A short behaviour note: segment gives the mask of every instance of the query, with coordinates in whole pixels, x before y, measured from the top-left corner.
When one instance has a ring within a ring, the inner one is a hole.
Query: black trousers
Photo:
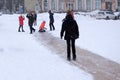
[[[66,39],[67,47],[67,59],[71,59],[71,47],[72,49],[72,54],[74,61],[76,58],[76,52],[75,43],[75,39],[68,39],[67,41]]]
[[[18,31],[19,33],[21,28],[23,33],[24,31],[23,26],[21,24],[18,29]]]
[[[51,30],[55,30],[55,28],[53,24],[54,23],[49,23],[50,29]]]
[[[33,26],[33,24],[29,24],[30,30],[30,34],[32,34],[33,30],[35,33],[35,29],[31,26]]]

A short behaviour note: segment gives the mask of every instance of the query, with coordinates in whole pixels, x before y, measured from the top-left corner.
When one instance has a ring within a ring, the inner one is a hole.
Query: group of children
[[[25,32],[23,28],[24,22],[25,19],[23,15],[22,14],[18,17],[19,21],[19,25],[18,32],[21,32],[22,29],[22,32]],[[43,21],[42,21],[39,27],[38,33],[39,32],[45,32],[46,31],[45,24],[47,22]]]
[[[24,32],[23,28],[24,22],[25,19],[23,15],[21,14],[19,17],[19,25],[18,32],[22,32],[20,30],[21,28],[23,33]],[[52,30],[52,27],[54,31],[55,29],[55,28],[53,24],[54,21],[53,14],[51,11],[52,10],[49,11],[50,17],[49,15],[50,20],[50,24],[49,24],[50,26],[50,30]],[[43,21],[42,21],[39,27],[39,31],[37,32],[45,32],[46,31],[45,24],[47,22]],[[67,15],[71,14],[74,19],[74,15],[72,14],[74,14],[72,9],[71,12],[69,9],[67,12]],[[36,17],[35,19],[35,25],[36,23]],[[63,21],[65,20],[64,18]]]

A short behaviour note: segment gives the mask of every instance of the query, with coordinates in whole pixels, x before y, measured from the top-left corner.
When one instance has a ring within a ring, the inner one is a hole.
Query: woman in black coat
[[[62,27],[60,35],[62,40],[63,34],[64,36],[65,41],[66,39],[67,47],[67,59],[70,60],[71,60],[71,52],[70,48],[72,45],[72,47],[73,60],[76,60],[76,55],[75,42],[76,39],[79,38],[79,31],[78,26],[76,22],[73,18],[72,15],[68,14],[67,16],[66,14],[66,17],[62,24]],[[64,34],[64,33],[65,33],[66,34]]]
[[[35,33],[35,29],[33,27],[34,18],[32,13],[30,13],[32,12],[28,13],[26,17],[28,18],[28,24],[30,28],[30,34],[32,34],[33,30]]]

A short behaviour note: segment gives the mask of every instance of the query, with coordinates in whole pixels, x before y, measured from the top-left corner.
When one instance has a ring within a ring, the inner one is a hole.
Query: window
[[[82,10],[82,0],[78,0],[78,10]]]
[[[62,10],[62,2],[59,0],[59,10]]]
[[[47,6],[48,8],[47,2],[48,4],[47,0],[44,0],[44,10],[47,11]]]
[[[101,0],[95,0],[95,9],[97,10],[101,9]]]
[[[55,0],[51,0],[51,10],[55,10]]]
[[[91,0],[86,0],[86,10],[90,11],[91,9]]]
[[[98,14],[104,15],[104,12],[98,12]]]
[[[59,10],[62,10],[60,11],[64,10],[64,4],[63,0],[59,0]]]

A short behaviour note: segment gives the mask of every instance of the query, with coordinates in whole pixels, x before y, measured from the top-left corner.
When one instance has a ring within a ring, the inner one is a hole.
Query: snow
[[[61,59],[58,55],[52,54],[55,53],[49,50],[39,42],[35,40],[34,34],[29,34],[29,28],[27,23],[27,19],[25,19],[25,23],[24,27],[25,31],[24,33],[19,33],[17,32],[18,28],[18,16],[17,14],[11,15],[5,15],[3,14],[0,18],[0,69],[0,80],[51,80],[93,80],[93,76],[90,74],[75,66],[71,64],[67,61],[63,59]],[[77,15],[76,13],[75,17],[75,21],[76,20],[79,26],[80,36],[76,43],[77,46],[83,49],[90,51],[94,54],[96,54],[108,59],[117,62],[119,65],[120,63],[120,29],[119,24],[120,26],[120,20],[97,20],[94,18],[87,15]],[[56,13],[54,14],[55,22],[54,24],[56,29],[57,30],[49,32],[49,17],[48,13],[43,13],[38,15],[38,21],[37,19],[38,26],[35,27],[37,32],[40,23],[44,20],[46,21],[46,27],[48,32],[54,36],[60,38],[60,33],[62,21],[66,14],[62,13],[60,14]]]
[[[0,16],[1,21],[0,22],[0,80],[49,80],[81,80],[93,80],[93,76],[90,74],[77,67],[73,65],[69,62],[63,59],[61,59],[58,55],[52,54],[55,52],[52,52],[49,50],[44,46],[38,42],[36,40],[33,34],[29,34],[29,28],[27,24],[27,19],[25,19],[25,24],[24,26],[25,32],[17,32],[18,30],[18,15],[14,14],[15,15],[4,15]],[[37,30],[37,27],[36,28]]]

